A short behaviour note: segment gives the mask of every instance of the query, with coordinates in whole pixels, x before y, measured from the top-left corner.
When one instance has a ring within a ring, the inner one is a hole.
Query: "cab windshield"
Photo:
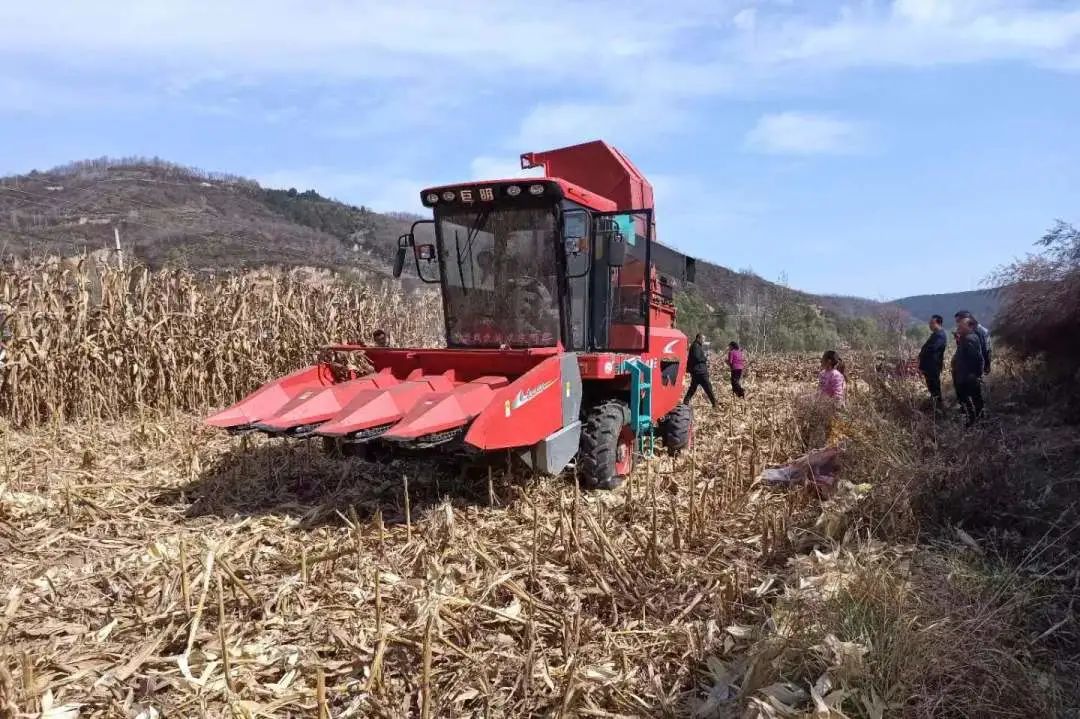
[[[453,209],[439,215],[437,225],[449,344],[453,346],[482,347],[520,347],[555,346],[560,334],[560,320],[554,213],[551,206],[538,207],[488,207]]]

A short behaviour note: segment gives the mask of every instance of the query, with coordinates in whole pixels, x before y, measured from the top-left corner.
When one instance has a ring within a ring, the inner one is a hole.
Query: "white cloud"
[[[617,103],[553,102],[536,105],[524,116],[514,145],[534,151],[595,139],[600,136],[611,137],[616,127],[621,124],[619,120],[620,109]],[[587,138],[582,136],[583,131],[589,134]]]
[[[481,156],[473,159],[471,163],[471,179],[476,180],[492,180],[525,177],[543,176],[543,168],[522,169],[519,161],[515,162],[502,157]]]
[[[819,154],[845,154],[859,151],[864,147],[865,133],[859,125],[827,115],[799,112],[784,112],[762,116],[745,137],[746,146],[751,149],[770,154],[814,155]]]
[[[896,65],[903,66],[926,66],[993,61],[1015,61],[1062,68],[1080,49],[1080,8],[1066,4],[1038,7],[1026,2],[996,2],[992,0],[897,0],[884,8],[877,2],[845,7],[831,20],[823,22],[796,21],[784,15],[770,15],[767,23],[759,16],[753,43],[742,43],[739,53],[747,63],[776,72],[784,69],[839,70],[850,68]]]
[[[680,0],[676,7],[649,3],[629,7],[617,0],[600,0],[586,4],[555,0],[542,4],[514,4],[495,13],[482,2],[439,6],[417,0],[294,3],[290,0],[161,1],[113,0],[107,3],[0,3],[0,60],[29,80],[56,66],[77,92],[86,73],[124,80],[142,79],[140,92],[183,98],[204,88],[237,85],[279,87],[287,83],[335,95],[349,83],[365,87],[356,97],[377,97],[379,102],[347,126],[332,118],[333,134],[364,136],[386,116],[417,126],[443,115],[445,106],[484,89],[493,93],[520,88],[526,77],[538,102],[522,120],[521,139],[549,144],[549,138],[580,138],[580,128],[643,134],[679,129],[699,98],[733,92],[776,91],[800,83],[806,74],[880,65],[926,66],[948,63],[1012,60],[1065,70],[1080,67],[1080,7],[1066,3],[1038,5],[1027,0],[861,0],[847,4],[726,1]],[[74,93],[83,103],[94,104],[95,93]],[[570,96],[583,87],[588,89],[588,102]],[[33,103],[15,103],[21,111],[34,111]]]
[[[440,7],[418,0],[295,3],[288,0],[234,0],[212,3],[190,0],[148,3],[137,0],[114,0],[94,6],[82,3],[34,6],[14,3],[0,4],[0,45],[6,53],[32,53],[54,58],[77,58],[90,67],[140,58],[167,67],[193,69],[212,77],[231,72],[303,73],[317,69],[325,77],[397,77],[446,72],[445,62],[468,64],[474,72],[529,68],[568,73],[575,62],[589,60],[600,65],[608,56],[631,57],[652,53],[675,25],[657,11],[620,12],[618,23],[603,23],[617,5],[613,2],[596,3],[587,7],[522,4],[495,14],[487,4],[467,3]],[[595,27],[605,26],[604,42],[597,42]],[[654,32],[642,32],[648,22]]]
[[[629,7],[618,0],[600,0],[586,4],[557,0],[542,4],[516,4],[496,12],[482,2],[437,6],[418,0],[295,3],[290,0],[229,0],[209,4],[196,0],[116,0],[96,6],[0,3],[0,60],[29,76],[57,66],[79,69],[57,73],[77,86],[84,75],[113,77],[136,86],[149,103],[164,97],[174,103],[200,104],[212,112],[226,107],[219,98],[232,85],[271,95],[298,87],[311,91],[315,104],[328,95],[351,97],[353,111],[319,117],[319,134],[345,139],[369,139],[460,121],[527,83],[532,98],[543,99],[522,121],[521,139],[541,147],[581,138],[582,128],[596,127],[593,133],[634,126],[629,114],[652,113],[655,127],[665,118],[654,96],[661,90],[689,95],[712,94],[720,85],[711,64],[685,57],[684,34],[732,12],[734,0],[680,0],[680,12],[651,4]],[[564,97],[566,88],[586,88],[592,107]],[[246,116],[271,119],[279,115],[272,107]],[[35,112],[34,103],[20,103],[19,112]]]
[[[756,24],[756,9],[752,7],[741,9],[732,19],[732,23],[735,28],[742,31],[752,31]]]
[[[626,145],[641,139],[686,130],[690,121],[689,109],[677,99],[651,89],[637,97],[614,97],[605,102],[548,102],[535,105],[522,120],[517,136],[510,143],[515,147],[536,151],[598,139],[602,139],[617,145]]]
[[[850,4],[812,3],[812,11],[784,4],[682,0],[675,5],[646,4],[629,7],[617,0],[600,0],[586,4],[557,0],[539,4],[516,3],[495,13],[483,2],[438,6],[418,0],[295,3],[290,0],[175,0],[149,3],[138,0],[113,0],[107,3],[0,3],[0,58],[19,59],[28,74],[45,64],[69,65],[86,71],[108,69],[128,78],[140,72],[154,73],[156,87],[183,91],[226,78],[254,83],[267,76],[287,76],[314,85],[348,79],[396,80],[405,85],[428,78],[467,89],[492,78],[512,85],[525,72],[554,90],[586,84],[594,96],[616,87],[623,92],[716,93],[738,86],[754,87],[760,70],[860,67],[869,64],[895,63],[919,65],[1001,59],[1067,67],[1080,52],[1080,9],[1075,3],[1037,4],[1021,0],[863,0]]]
[[[68,84],[44,77],[40,78],[30,74],[21,74],[10,68],[0,71],[0,114],[11,113],[35,113],[44,114],[70,112],[89,105],[104,104],[116,109],[127,109],[139,104],[137,94],[129,90],[105,84]]]
[[[990,0],[895,0],[892,6],[893,16],[920,23],[935,24],[952,22],[965,18],[970,18],[991,9],[1001,11],[1001,4]]]
[[[407,178],[431,171],[430,154],[478,117],[498,114],[507,136],[472,141],[490,147],[469,153],[538,150],[600,137],[621,146],[650,143],[698,130],[705,121],[703,99],[739,94],[774,95],[803,89],[805,77],[870,67],[1011,61],[1080,72],[1080,8],[1074,3],[1038,3],[1034,0],[843,0],[832,3],[798,3],[781,0],[695,0],[629,5],[620,1],[513,3],[494,12],[486,3],[433,4],[419,0],[319,0],[307,4],[284,0],[157,0],[114,0],[104,3],[0,3],[1,114],[117,107],[160,102],[186,111],[229,112],[231,121],[292,123],[315,136],[377,147],[380,162],[399,178],[388,182],[324,168],[312,174],[312,186],[366,204],[400,201],[413,208],[421,185]],[[847,152],[865,147],[866,133],[859,127],[830,116],[784,113],[763,118],[746,139],[749,145],[764,152],[799,153]],[[472,160],[472,175],[507,175],[516,165],[482,156]],[[233,89],[243,90],[238,107],[227,104]],[[445,169],[451,181],[466,174]]]

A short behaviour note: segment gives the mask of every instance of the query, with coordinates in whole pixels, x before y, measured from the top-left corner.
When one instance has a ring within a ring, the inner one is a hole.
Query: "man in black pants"
[[[943,369],[944,355],[947,344],[947,336],[943,326],[943,317],[935,314],[929,320],[929,326],[931,334],[922,347],[919,356],[919,370],[923,375],[930,395],[935,408],[941,407],[941,374]]]
[[[984,406],[982,391],[982,377],[984,373],[985,357],[981,343],[976,331],[977,323],[971,318],[964,318],[957,325],[958,336],[957,349],[952,361],[952,371],[957,400],[967,415],[967,427],[973,425],[982,414]]]
[[[683,402],[688,404],[699,386],[703,389],[712,406],[716,409],[717,403],[708,374],[708,365],[707,352],[703,335],[698,333],[689,348],[688,367],[691,378],[691,383]]]

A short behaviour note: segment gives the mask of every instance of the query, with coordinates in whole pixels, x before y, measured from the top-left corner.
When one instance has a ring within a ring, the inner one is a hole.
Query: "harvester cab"
[[[393,270],[395,277],[412,268],[421,281],[440,286],[446,341],[446,349],[412,349],[335,345],[332,350],[363,352],[374,371],[343,379],[321,363],[266,385],[247,398],[206,421],[234,432],[255,431],[290,437],[320,436],[346,447],[375,443],[399,449],[453,448],[487,452],[511,451],[539,472],[558,473],[575,460],[585,486],[611,487],[630,471],[636,450],[655,437],[673,454],[689,445],[691,429],[690,408],[681,402],[688,338],[674,327],[674,288],[693,279],[694,261],[655,242],[651,186],[621,152],[600,141],[520,157],[524,169],[543,165],[546,176],[434,187],[421,191],[421,202],[433,212],[399,239]]]

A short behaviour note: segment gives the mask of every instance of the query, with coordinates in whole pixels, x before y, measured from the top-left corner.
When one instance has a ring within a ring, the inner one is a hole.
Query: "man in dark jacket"
[[[977,324],[973,318],[962,318],[957,326],[958,338],[957,349],[952,361],[952,375],[958,403],[964,410],[968,420],[967,426],[971,426],[981,416],[984,406],[982,391],[982,377],[984,373],[985,359],[983,349],[976,330]]]
[[[977,335],[984,358],[984,365],[983,374],[989,374],[991,369],[991,346],[990,331],[975,319],[971,312],[963,310],[956,313],[955,318],[958,325],[965,319],[971,319],[975,324],[975,334]]]
[[[935,407],[940,405],[941,399],[941,374],[943,369],[944,355],[947,344],[947,336],[943,326],[943,317],[935,314],[930,319],[928,324],[931,332],[930,336],[921,348],[919,356],[919,370],[923,375],[930,395]]]
[[[690,346],[687,366],[691,379],[691,383],[683,402],[688,404],[699,386],[703,389],[714,409],[717,403],[709,377],[707,351],[703,335],[699,332]]]

